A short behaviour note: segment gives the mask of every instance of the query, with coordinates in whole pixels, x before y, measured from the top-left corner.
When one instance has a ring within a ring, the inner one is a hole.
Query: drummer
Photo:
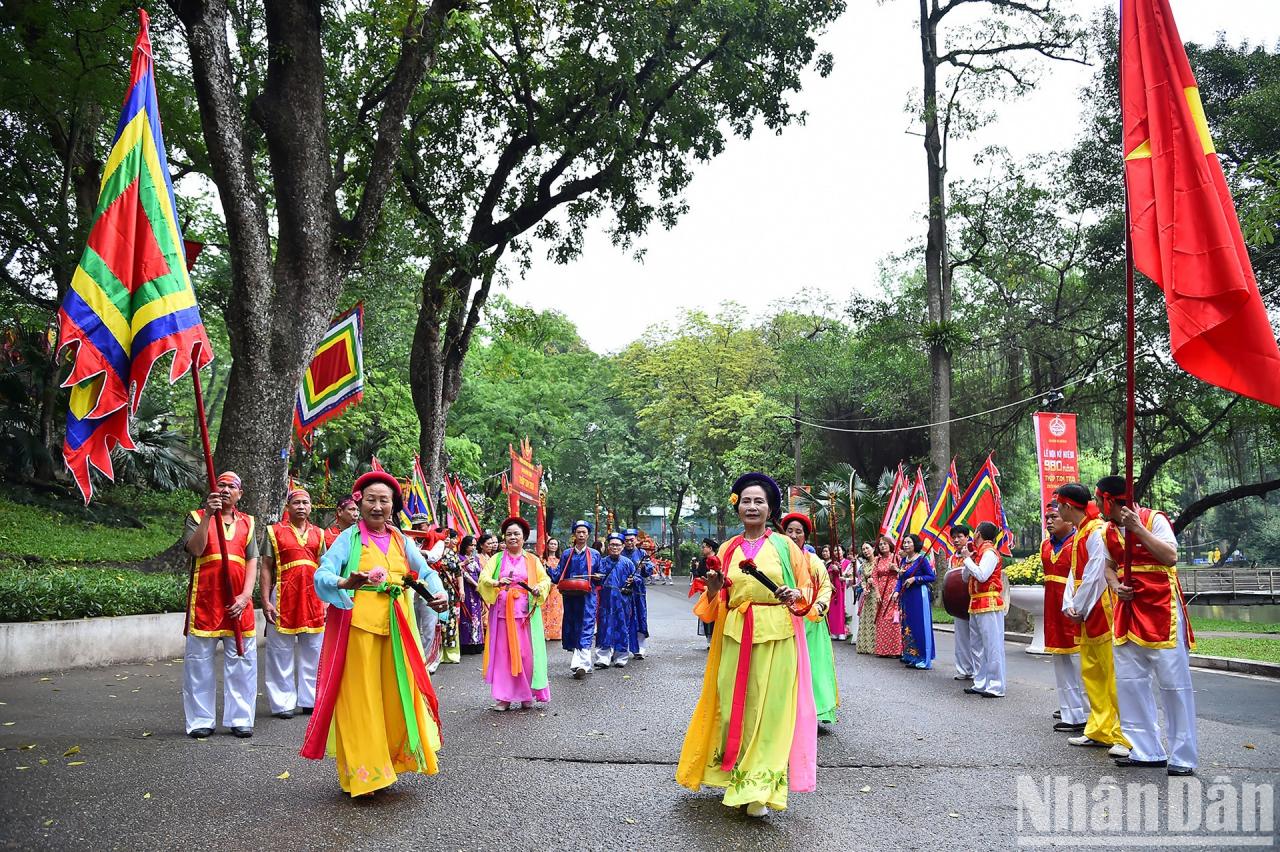
[[[957,681],[972,681],[979,667],[975,649],[977,644],[972,636],[972,626],[968,616],[969,598],[967,583],[960,577],[971,534],[970,528],[963,524],[954,524],[950,530],[952,552],[949,558],[949,567],[943,582],[944,602],[947,612],[954,617],[954,650]]]

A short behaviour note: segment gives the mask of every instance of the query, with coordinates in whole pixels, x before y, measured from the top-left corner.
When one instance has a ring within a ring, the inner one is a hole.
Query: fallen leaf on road
[[[1244,748],[1252,750],[1256,749],[1256,745],[1250,743],[1249,743],[1242,744]]]
[[[275,777],[278,779],[283,780],[290,778],[290,772],[286,771]]]
[[[148,792],[143,795],[143,799],[150,799],[152,794]]]
[[[52,819],[48,819],[43,822],[43,826],[45,827],[49,827],[53,825],[54,820]]]
[[[922,741],[926,738],[923,736],[917,736],[916,739],[918,741]]]
[[[36,748],[38,744],[34,743],[19,746],[19,750],[32,750]]]
[[[950,818],[958,819],[962,816],[958,812],[952,811],[946,815]]]
[[[871,787],[869,786],[864,786],[858,791],[861,793],[870,793],[871,791]]]
[[[634,825],[636,821],[632,818],[625,818],[625,822],[630,825]]]
[[[144,738],[152,736],[152,733],[148,731],[144,731],[142,734],[143,739]]]
[[[65,764],[68,766],[75,766],[84,765],[86,761],[72,761]]]
[[[42,677],[39,682],[50,682],[52,678],[46,677]]]
[[[46,765],[49,763],[48,759],[42,758],[40,759],[39,760],[39,764],[42,765]]]
[[[108,697],[111,698],[117,698],[117,695],[111,694],[109,694]]]
[[[14,768],[17,770],[27,770],[31,767],[25,765],[21,765]]]
[[[81,749],[78,745],[74,745],[66,750],[63,754],[63,757],[68,757],[80,753]]]
[[[888,788],[896,788],[897,785],[893,783],[887,783],[884,785]]]
[[[3,726],[12,726],[16,723],[13,721],[8,721],[3,723]]]

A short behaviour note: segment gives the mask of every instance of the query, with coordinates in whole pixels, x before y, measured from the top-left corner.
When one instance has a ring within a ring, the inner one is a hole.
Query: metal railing
[[[1254,564],[1232,568],[1212,567],[1200,568],[1179,566],[1179,575],[1184,593],[1190,595],[1210,592],[1235,594],[1247,593],[1251,596],[1264,595],[1273,603],[1280,601],[1280,568],[1261,568]]]

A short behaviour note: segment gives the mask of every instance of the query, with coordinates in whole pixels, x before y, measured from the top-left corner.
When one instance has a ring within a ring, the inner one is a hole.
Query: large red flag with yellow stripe
[[[1172,355],[1183,369],[1207,382],[1280,407],[1280,352],[1255,280],[1226,181],[1209,132],[1198,89],[1167,0],[1124,0],[1121,5],[1121,94],[1130,218],[1129,224],[1135,267],[1161,286],[1166,297]]]
[[[114,446],[133,449],[127,415],[136,410],[153,364],[166,353],[174,352],[169,381],[176,381],[193,366],[193,352],[199,345],[199,369],[213,358],[188,274],[185,251],[160,126],[147,14],[140,10],[140,30],[133,49],[129,85],[115,137],[105,164],[95,219],[84,251],[58,315],[61,346],[74,349],[74,364],[63,386],[72,388],[63,457],[87,501],[92,495],[91,466],[112,477],[110,453]]]

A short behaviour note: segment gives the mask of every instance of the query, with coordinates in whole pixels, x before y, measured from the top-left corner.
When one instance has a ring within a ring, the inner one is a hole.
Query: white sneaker
[[[763,802],[754,802],[746,805],[746,812],[748,816],[755,818],[762,818],[768,813],[768,806]]]
[[[1130,749],[1121,744],[1114,744],[1108,751],[1109,756],[1116,757],[1128,757],[1130,754]]]
[[[1081,735],[1082,736],[1071,737],[1067,739],[1068,743],[1074,746],[1089,747],[1107,747],[1107,744],[1094,740],[1087,736]]]

